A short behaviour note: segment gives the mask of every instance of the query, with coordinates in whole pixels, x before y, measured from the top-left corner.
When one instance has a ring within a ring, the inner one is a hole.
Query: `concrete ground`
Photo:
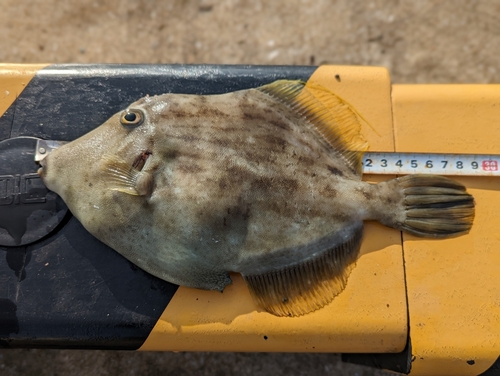
[[[23,0],[2,0],[0,15],[0,62],[34,63],[39,62],[62,63],[215,63],[238,64],[323,64],[380,65],[389,68],[394,83],[498,83],[500,71],[500,4],[496,1],[445,0],[441,1],[379,0],[280,0],[272,1],[250,0],[176,0],[172,1],[134,0],[46,0],[38,2]],[[342,363],[338,354],[149,353],[50,350],[0,350],[0,375],[146,375],[296,375],[386,375],[390,373]]]

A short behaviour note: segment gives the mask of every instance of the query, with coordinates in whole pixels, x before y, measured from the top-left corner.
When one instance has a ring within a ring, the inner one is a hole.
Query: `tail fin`
[[[473,197],[467,193],[464,186],[446,177],[431,175],[409,175],[396,179],[403,192],[406,218],[398,228],[413,235],[430,238],[443,238],[459,236],[468,233],[472,225],[475,211]]]

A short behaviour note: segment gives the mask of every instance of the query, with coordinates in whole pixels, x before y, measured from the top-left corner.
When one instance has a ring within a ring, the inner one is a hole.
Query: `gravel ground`
[[[178,0],[174,1],[138,0],[77,1],[65,0],[2,0],[0,16],[0,62],[33,63],[38,62],[61,63],[195,63],[316,65],[321,64],[380,65],[389,68],[394,83],[499,83],[500,59],[500,4],[496,1],[446,0],[442,1],[354,0],[281,0],[271,1],[249,0]],[[337,354],[152,353],[51,350],[0,350],[0,375],[146,375],[305,375],[386,375],[390,373],[342,363]]]

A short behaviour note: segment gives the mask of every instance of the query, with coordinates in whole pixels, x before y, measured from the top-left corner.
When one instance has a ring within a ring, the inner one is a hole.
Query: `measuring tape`
[[[375,152],[369,152],[364,154],[363,163],[363,173],[368,174],[425,174],[448,175],[483,176],[500,176],[500,155],[472,154],[439,154],[411,153],[387,152],[383,153]]]

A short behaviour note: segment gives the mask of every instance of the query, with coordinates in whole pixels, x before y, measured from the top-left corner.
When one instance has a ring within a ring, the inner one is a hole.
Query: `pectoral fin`
[[[108,181],[111,190],[117,191],[137,196],[149,195],[151,193],[153,180],[152,175],[149,173],[138,170],[120,158],[114,155],[107,154],[102,157],[101,163],[101,167]]]
[[[330,303],[345,287],[351,271],[358,257],[362,235],[362,225],[348,240],[342,244],[327,250],[316,257],[294,266],[258,275],[247,275],[243,276],[255,301],[267,311],[277,316],[300,316],[321,308]]]

